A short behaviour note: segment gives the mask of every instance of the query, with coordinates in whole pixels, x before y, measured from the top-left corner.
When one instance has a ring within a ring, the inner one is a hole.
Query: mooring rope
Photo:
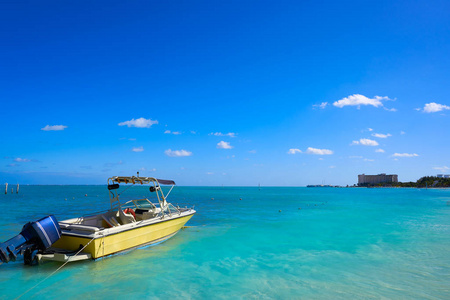
[[[29,292],[34,289],[45,281],[56,273],[61,269],[69,262],[70,262],[70,257],[66,262],[53,272],[41,281],[36,284],[36,285],[32,287],[16,298],[14,299],[19,299],[23,296]],[[76,256],[90,244],[95,238],[96,237],[94,237],[82,248],[73,256]]]

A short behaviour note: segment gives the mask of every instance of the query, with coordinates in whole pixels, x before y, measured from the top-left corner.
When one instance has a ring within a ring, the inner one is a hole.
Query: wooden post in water
[[[17,184],[16,191],[17,195],[19,192],[19,184]]]
[[[7,194],[8,184],[9,183],[5,183],[5,194]]]

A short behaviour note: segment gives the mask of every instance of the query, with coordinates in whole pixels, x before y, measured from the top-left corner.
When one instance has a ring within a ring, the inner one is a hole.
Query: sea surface
[[[117,299],[121,298],[168,299],[442,299],[450,299],[450,189],[399,189],[272,187],[176,187],[169,196],[169,202],[195,206],[197,213],[176,236],[158,245],[134,250],[100,260],[70,263],[49,277],[61,264],[51,262],[32,267],[24,266],[22,260],[0,265],[0,299]],[[53,214],[60,220],[108,209],[109,202],[107,186],[21,186],[19,194],[0,194],[0,242],[5,241],[19,233],[25,223]],[[140,188],[127,191],[132,196],[144,196],[147,190]]]

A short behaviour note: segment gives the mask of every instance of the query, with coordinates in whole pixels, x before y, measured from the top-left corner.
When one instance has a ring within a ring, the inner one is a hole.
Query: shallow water
[[[22,298],[64,299],[138,297],[165,299],[169,297],[201,299],[220,298],[295,299],[346,299],[350,298],[367,299],[448,299],[450,294],[450,190],[329,188],[237,187],[176,187],[168,199],[173,203],[196,205],[197,214],[187,223],[188,227],[167,241],[156,246],[139,249],[97,261],[71,263],[43,282],[61,264],[51,263],[29,268],[18,262],[0,265],[0,287],[2,299],[15,298],[28,291]],[[0,241],[4,241],[19,233],[24,223],[52,214],[60,220],[106,209],[109,204],[106,186],[21,186],[19,194],[0,195],[0,209],[4,212],[0,224]],[[129,190],[129,195],[145,195],[146,189]]]

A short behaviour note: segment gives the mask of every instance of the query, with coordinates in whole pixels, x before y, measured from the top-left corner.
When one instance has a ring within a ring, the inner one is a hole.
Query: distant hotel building
[[[450,178],[450,174],[437,174],[437,177],[440,178]]]
[[[384,173],[376,175],[366,175],[364,174],[358,175],[358,185],[378,184],[381,183],[398,183],[398,175],[394,174],[390,175],[387,175]]]

